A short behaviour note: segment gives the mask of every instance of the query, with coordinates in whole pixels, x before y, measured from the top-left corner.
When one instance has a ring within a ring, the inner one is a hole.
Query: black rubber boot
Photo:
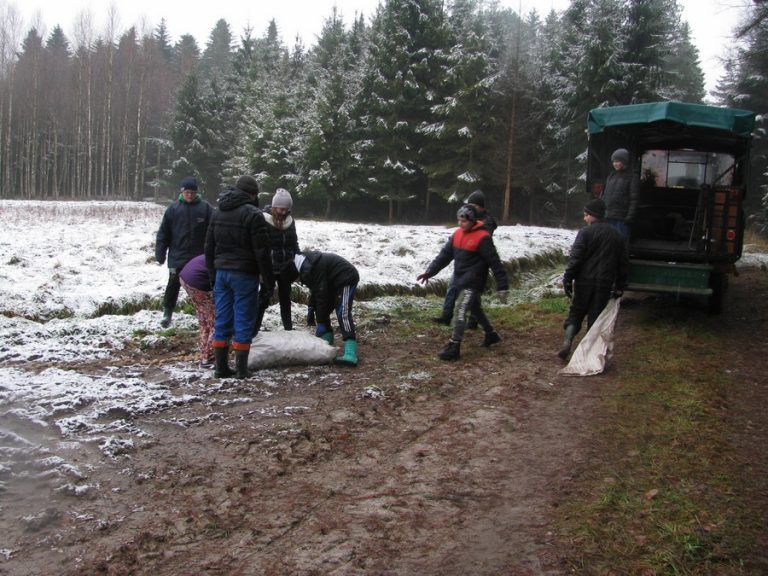
[[[558,353],[559,357],[564,360],[567,358],[571,351],[573,340],[577,332],[577,327],[572,324],[568,324],[565,329],[565,335],[562,347]]]
[[[248,368],[248,364],[249,350],[235,350],[235,368],[236,370],[235,377],[239,379],[244,379],[249,378],[252,374]]]
[[[452,318],[453,317],[444,313],[440,316],[432,318],[432,321],[438,324],[445,325],[451,325]]]
[[[484,339],[482,345],[484,347],[489,347],[494,344],[499,343],[501,339],[497,332],[494,329],[489,332],[485,332]]]
[[[229,351],[228,347],[215,347],[214,350],[215,361],[214,376],[218,378],[225,378],[233,376],[233,373],[228,363],[228,355]]]
[[[459,359],[460,355],[460,348],[461,342],[450,340],[446,346],[438,355],[439,358],[443,360],[451,361]]]

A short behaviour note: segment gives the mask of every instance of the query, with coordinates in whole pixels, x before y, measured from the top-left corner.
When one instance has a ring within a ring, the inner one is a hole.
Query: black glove
[[[565,294],[567,298],[571,299],[573,295],[573,291],[572,284],[571,282],[563,282],[563,287]]]
[[[618,299],[616,298],[621,298],[623,295],[623,290],[617,289],[616,289],[611,292],[611,298]]]

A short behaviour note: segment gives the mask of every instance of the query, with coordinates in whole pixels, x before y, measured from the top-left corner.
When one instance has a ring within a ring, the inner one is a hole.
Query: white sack
[[[583,338],[574,352],[568,365],[557,372],[562,375],[585,376],[599,374],[603,372],[607,363],[611,359],[613,352],[613,337],[619,309],[619,298],[611,298],[597,319]]]
[[[248,360],[248,368],[255,369],[277,366],[326,364],[332,362],[337,354],[336,348],[330,345],[324,340],[309,333],[300,330],[260,332],[252,341]]]

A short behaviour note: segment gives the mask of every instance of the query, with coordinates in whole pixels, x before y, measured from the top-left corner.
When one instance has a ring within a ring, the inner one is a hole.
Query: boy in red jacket
[[[438,355],[442,360],[457,360],[460,355],[460,346],[470,313],[475,317],[484,331],[484,340],[482,345],[487,347],[501,340],[482,310],[481,296],[486,282],[489,266],[493,273],[501,302],[505,302],[508,288],[508,280],[506,272],[502,265],[490,233],[478,219],[477,210],[471,205],[465,204],[457,212],[458,228],[424,273],[416,277],[419,282],[426,283],[453,260],[454,270],[452,281],[455,285],[458,293],[454,315],[452,334],[448,344]]]

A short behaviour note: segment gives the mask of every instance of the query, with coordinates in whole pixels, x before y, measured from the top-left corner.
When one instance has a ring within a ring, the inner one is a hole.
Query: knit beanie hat
[[[180,185],[180,190],[188,190],[197,191],[198,187],[197,180],[191,176],[187,176],[182,179]]]
[[[477,213],[475,207],[470,204],[465,204],[458,209],[457,214],[457,219],[465,219],[473,222],[477,221]]]
[[[287,190],[282,188],[278,188],[275,193],[272,199],[271,204],[272,207],[280,208],[284,208],[288,210],[292,209],[292,198],[290,194]]]
[[[249,175],[244,175],[239,177],[236,183],[236,188],[241,190],[252,195],[259,195],[259,186],[257,180],[253,176]]]
[[[599,219],[603,219],[605,215],[606,211],[606,206],[604,201],[600,198],[594,198],[586,203],[584,207],[584,212],[594,217]]]
[[[629,165],[630,155],[629,150],[621,148],[614,151],[611,156],[611,162],[620,161],[625,165]]]
[[[467,199],[466,203],[470,204],[474,204],[483,208],[485,208],[485,197],[482,191],[478,189],[472,192]]]

